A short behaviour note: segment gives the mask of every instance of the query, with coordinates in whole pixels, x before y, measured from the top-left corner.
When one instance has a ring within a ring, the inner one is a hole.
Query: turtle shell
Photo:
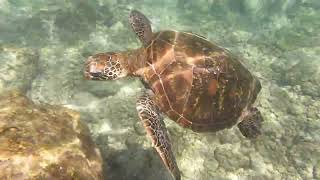
[[[243,110],[254,102],[258,93],[261,88],[259,81],[245,68],[239,60],[228,51],[208,41],[202,37],[188,32],[162,31],[154,34],[154,39],[146,49],[148,65],[144,72],[144,80],[150,87],[155,95],[154,99],[162,112],[180,125],[191,129],[194,131],[215,131],[230,127],[236,124]]]

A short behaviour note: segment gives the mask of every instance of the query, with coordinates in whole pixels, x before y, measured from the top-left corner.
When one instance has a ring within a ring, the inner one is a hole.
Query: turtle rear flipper
[[[152,39],[152,31],[151,27],[150,22],[142,13],[136,10],[132,10],[129,16],[129,22],[133,30],[138,37],[141,42],[143,43],[144,47],[147,47],[150,43]]]
[[[238,127],[243,136],[247,137],[245,138],[253,139],[258,137],[261,133],[261,127],[263,120],[262,116],[260,112],[257,108],[253,107],[249,109],[245,112],[245,116],[244,116],[242,121],[238,124]]]

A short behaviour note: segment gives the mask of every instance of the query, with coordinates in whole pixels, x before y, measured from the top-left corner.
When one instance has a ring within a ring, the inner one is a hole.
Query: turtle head
[[[85,63],[84,71],[84,75],[86,79],[91,80],[112,80],[119,79],[119,78],[127,76],[128,74],[126,63],[126,58],[120,53],[109,52],[107,53],[101,53],[88,57],[88,58]]]

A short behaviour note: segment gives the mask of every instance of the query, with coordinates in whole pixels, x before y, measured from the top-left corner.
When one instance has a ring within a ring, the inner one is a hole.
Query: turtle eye
[[[122,70],[120,60],[119,62],[117,54],[111,54],[113,55],[109,55],[107,59],[106,59],[107,61],[104,70],[104,75],[108,80],[112,80],[117,79],[117,78],[122,76]]]

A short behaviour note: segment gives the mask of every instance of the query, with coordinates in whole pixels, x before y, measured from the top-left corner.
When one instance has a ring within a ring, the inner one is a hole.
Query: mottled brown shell
[[[237,120],[245,108],[253,103],[261,87],[259,81],[240,63],[236,57],[231,55],[229,51],[211,43],[202,37],[191,33],[170,31],[162,31],[154,35],[154,39],[150,45],[146,49],[148,62],[149,66],[144,70],[145,80],[155,94],[155,101],[158,105],[161,111],[180,125],[191,129],[195,131],[215,131],[229,127],[236,124]]]

